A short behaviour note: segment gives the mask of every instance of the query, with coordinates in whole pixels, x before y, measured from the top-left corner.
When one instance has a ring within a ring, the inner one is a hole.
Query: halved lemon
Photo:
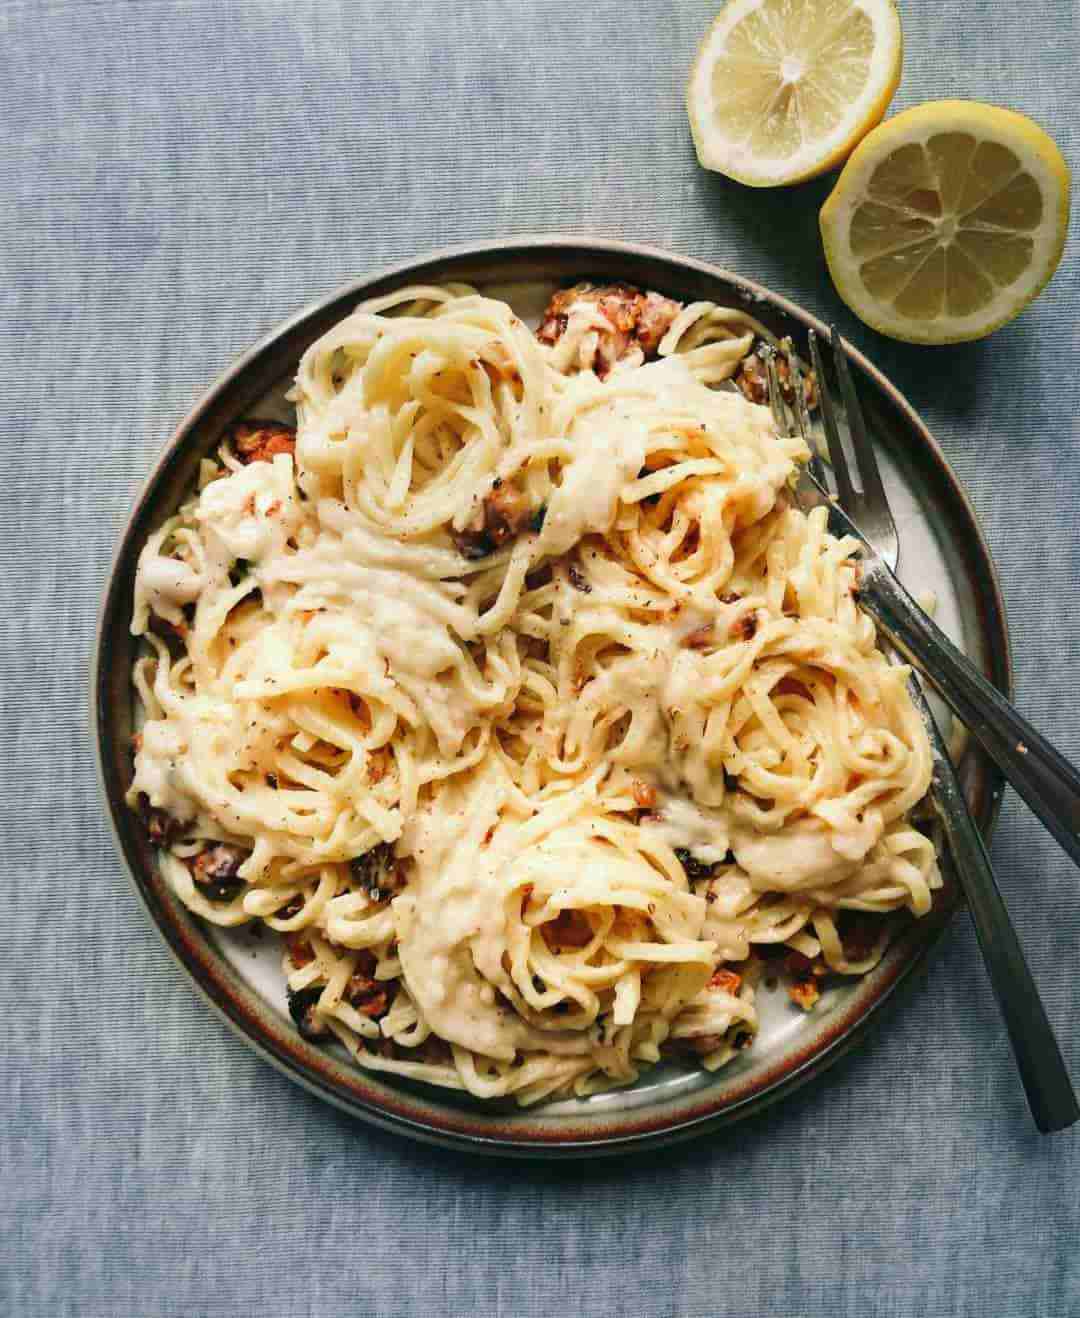
[[[687,111],[700,164],[750,186],[761,187],[795,183],[809,179],[839,164],[870,129],[880,122],[900,80],[903,48],[900,21],[893,0],[729,0],[702,41],[687,84]]]
[[[1070,171],[1054,141],[1031,120],[1015,112],[974,102],[940,100],[905,111],[876,128],[854,152],[820,214],[827,264],[840,296],[865,323],[885,334],[905,341],[937,344],[981,338],[1019,314],[1049,281],[1061,258],[1069,221]]]

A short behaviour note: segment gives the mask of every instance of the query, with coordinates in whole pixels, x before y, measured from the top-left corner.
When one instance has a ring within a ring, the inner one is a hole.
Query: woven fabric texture
[[[596,1318],[802,1318],[1072,1318],[1080,1312],[1080,1134],[1035,1134],[967,918],[956,919],[921,989],[883,1031],[816,1086],[732,1132],[668,1152],[589,1165],[500,1165],[388,1138],[322,1104],[255,1057],[195,996],[135,900],[104,822],[87,731],[88,666],[103,581],[131,500],[161,444],[195,397],[239,351],[297,308],[361,272],[453,242],[559,230],[650,242],[742,272],[838,321],[922,411],[969,490],[998,562],[1013,631],[1020,706],[1080,761],[1077,688],[1080,495],[1080,251],[1074,234],[1059,276],[1023,318],[984,343],[931,351],[888,342],[855,322],[832,293],[817,237],[817,211],[831,180],[776,193],[749,192],[697,168],[681,101],[688,62],[719,0],[475,0],[42,0],[0,0],[0,346],[3,548],[0,969],[5,1015],[0,1073],[0,1313],[17,1318],[169,1318],[456,1315],[521,1318],[564,1312]],[[1010,104],[1042,121],[1074,162],[1080,149],[1074,89],[1080,34],[1075,0],[903,2],[907,65],[895,108],[950,95]],[[1067,1058],[1080,1079],[1080,877],[1031,815],[1007,797],[992,856]]]

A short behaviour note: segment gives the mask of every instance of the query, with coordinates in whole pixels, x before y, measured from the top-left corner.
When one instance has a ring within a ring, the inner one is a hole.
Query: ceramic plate
[[[879,966],[864,978],[831,986],[811,1015],[790,1004],[782,987],[759,990],[760,1030],[753,1048],[714,1075],[673,1064],[653,1068],[631,1089],[524,1110],[361,1070],[336,1046],[320,1048],[301,1040],[288,1017],[277,939],[205,928],[179,904],[161,881],[143,828],[122,803],[131,773],[133,639],[128,632],[135,565],[146,535],[173,511],[193,482],[198,460],[217,447],[226,428],[246,416],[292,416],[284,396],[303,350],[362,300],[411,282],[467,281],[510,301],[522,317],[534,321],[552,287],[583,278],[626,281],[687,301],[705,299],[746,308],[778,334],[791,334],[804,351],[808,328],[825,329],[814,317],[751,281],[689,259],[636,245],[568,238],[511,240],[441,253],[360,279],[300,313],[252,348],[217,381],[173,434],[138,500],[116,556],[103,606],[93,679],[94,722],[103,788],[121,854],[153,921],[200,991],[253,1048],[307,1088],[368,1122],[424,1140],[480,1152],[549,1156],[609,1153],[681,1139],[745,1117],[820,1075],[875,1022],[928,955],[958,904],[957,890],[948,877],[929,917],[909,923]],[[1001,689],[1010,690],[1007,629],[993,564],[969,501],[926,427],[899,392],[859,353],[852,352],[864,406],[878,448],[902,543],[900,574],[913,589],[935,593],[938,621]],[[963,758],[961,773],[970,804],[984,834],[991,828],[1001,790],[997,772],[972,751]]]

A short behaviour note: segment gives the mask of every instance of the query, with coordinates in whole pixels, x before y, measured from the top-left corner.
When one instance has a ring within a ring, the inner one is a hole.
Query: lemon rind
[[[872,18],[879,41],[883,32],[892,38],[893,57],[887,73],[870,80],[848,117],[824,140],[825,145],[792,169],[791,158],[762,158],[759,167],[748,171],[717,146],[735,146],[703,122],[698,110],[701,104],[711,105],[711,92],[707,84],[707,68],[711,66],[710,55],[734,25],[759,5],[759,0],[729,0],[702,38],[687,80],[685,98],[691,133],[698,159],[705,169],[723,174],[744,185],[757,188],[787,186],[811,180],[836,167],[847,158],[860,141],[882,121],[902,77],[904,45],[899,13],[893,0],[854,0]]]
[[[865,137],[854,150],[830,196],[822,207],[819,220],[828,268],[838,294],[863,323],[889,337],[912,343],[939,345],[977,340],[990,334],[1022,313],[1043,291],[1058,267],[1067,237],[1070,206],[1070,170],[1055,143],[1036,122],[1016,111],[973,101],[944,100],[913,107],[887,120]],[[850,219],[865,195],[865,185],[876,166],[897,147],[949,131],[966,132],[983,139],[993,139],[1014,150],[1040,186],[1044,198],[1055,207],[1057,225],[1042,225],[1028,276],[1004,288],[984,309],[963,317],[941,316],[925,323],[902,316],[867,291],[858,273],[858,263],[850,248]]]

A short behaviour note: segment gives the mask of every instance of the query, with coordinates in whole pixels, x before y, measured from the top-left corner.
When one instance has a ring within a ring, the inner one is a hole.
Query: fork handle
[[[970,812],[935,720],[915,677],[910,680],[912,698],[923,719],[934,751],[933,801],[943,829],[954,868],[968,906],[992,986],[1003,1017],[1032,1115],[1040,1132],[1049,1133],[1067,1128],[1080,1119],[1080,1110],[1063,1058],[993,873],[989,857]]]
[[[1039,733],[942,632],[881,560],[873,556],[864,561],[858,600],[901,654],[923,672],[1076,864],[1080,865],[1080,773]]]

